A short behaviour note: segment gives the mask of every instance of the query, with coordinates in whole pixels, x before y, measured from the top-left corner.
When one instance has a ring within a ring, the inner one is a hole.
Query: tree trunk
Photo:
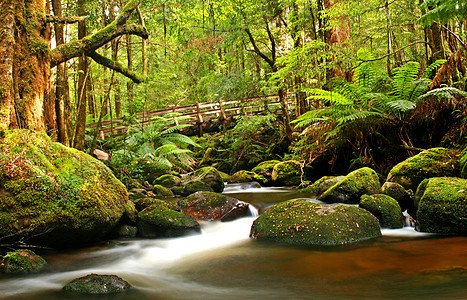
[[[133,101],[134,95],[133,82],[128,80],[127,85],[127,99],[129,104],[130,110],[130,114],[135,114],[136,112],[136,108]],[[132,70],[133,66],[132,53],[132,40],[130,35],[126,35],[127,49],[127,64],[128,70]]]

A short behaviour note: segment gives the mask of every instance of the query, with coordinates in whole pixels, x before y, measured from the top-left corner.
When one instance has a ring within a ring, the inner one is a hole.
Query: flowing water
[[[99,297],[105,299],[360,299],[467,299],[467,237],[444,237],[418,233],[409,227],[397,230],[383,230],[383,238],[345,246],[329,247],[293,247],[250,240],[248,236],[254,216],[225,223],[215,222],[202,224],[202,234],[170,239],[118,241],[103,246],[84,249],[77,251],[46,255],[51,268],[44,273],[19,277],[0,276],[0,299],[89,299],[89,297],[67,295],[60,291],[64,284],[71,280],[91,273],[119,275],[136,287],[133,291],[119,295]],[[227,194],[253,204],[260,212],[275,203],[289,199],[303,197],[292,190],[271,188],[251,189],[239,185],[225,188]]]

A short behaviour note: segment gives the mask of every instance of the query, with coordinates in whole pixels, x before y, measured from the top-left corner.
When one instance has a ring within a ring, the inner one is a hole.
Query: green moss
[[[3,258],[0,264],[0,269],[5,273],[35,273],[40,271],[44,269],[47,264],[45,260],[41,257],[37,255],[31,250],[26,249],[24,250],[18,250],[14,252],[8,252]]]
[[[171,188],[175,186],[179,186],[181,184],[181,180],[180,177],[170,174],[165,174],[155,179],[153,183],[155,185],[161,185],[168,188]]]
[[[396,165],[388,174],[387,181],[401,184],[404,188],[409,189],[416,190],[419,184],[423,179],[435,177],[451,176],[455,176],[458,169],[458,153],[454,150],[443,148],[433,148],[422,152]]]
[[[174,196],[173,192],[169,189],[161,185],[154,185],[152,190],[156,197],[165,198],[170,197],[174,197]]]
[[[166,201],[158,199],[152,198],[143,198],[135,201],[134,203],[138,211],[141,211],[151,206],[162,206],[179,212],[180,208],[175,202],[170,201]]]
[[[374,194],[379,193],[380,189],[379,177],[375,171],[370,168],[365,167],[354,171],[350,173],[337,183],[325,191],[318,199],[321,201],[328,203],[335,203],[358,204],[360,201],[360,197],[365,194]]]
[[[103,275],[92,274],[76,279],[70,282],[64,286],[63,290],[67,292],[86,295],[100,295],[118,293],[123,292],[131,288],[131,285],[120,277],[113,275]]]
[[[186,183],[185,182],[183,193],[184,196],[187,196],[200,191],[206,191],[213,192],[213,190],[210,185],[200,180],[193,180]]]
[[[146,208],[138,214],[138,229],[140,234],[144,237],[152,238],[157,237],[161,237],[178,236],[183,235],[189,232],[200,232],[200,227],[194,218],[168,208],[164,205],[160,204],[156,204]]]
[[[288,186],[298,186],[301,181],[301,164],[297,161],[289,160],[291,161],[287,161],[281,162],[275,165],[271,176],[273,181]]]
[[[334,245],[345,244],[375,238],[381,236],[378,220],[368,212],[362,209],[356,207],[343,205],[322,205],[304,200],[290,200],[276,205],[267,210],[253,223],[250,234],[250,237],[261,240],[266,240],[295,245]]]
[[[325,192],[326,190],[334,185],[344,178],[344,176],[324,176],[315,182],[310,186],[299,190],[300,193],[309,193],[318,196]]]
[[[382,194],[377,194],[373,195],[363,195],[360,202],[359,207],[364,209],[368,211],[374,215],[379,221],[381,227],[388,228],[392,229],[401,228],[405,225],[405,221],[400,207],[396,200],[386,195]]]
[[[427,232],[449,234],[467,234],[467,179],[443,177],[439,177],[430,179],[424,182],[425,188],[418,190],[417,194],[423,193],[418,204],[417,219],[417,227],[418,231]]]
[[[272,160],[268,161],[265,161],[260,163],[250,171],[258,174],[262,172],[267,173],[272,173],[275,165],[281,162],[277,160]]]
[[[224,190],[224,182],[221,175],[215,168],[211,167],[205,167],[197,170],[193,172],[188,174],[184,179],[184,183],[198,180],[203,182],[207,184],[211,187],[213,191],[219,193]]]

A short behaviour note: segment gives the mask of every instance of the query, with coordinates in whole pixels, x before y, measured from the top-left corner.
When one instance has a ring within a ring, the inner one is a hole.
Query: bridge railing
[[[203,124],[217,120],[223,121],[236,116],[259,114],[265,111],[281,114],[281,104],[277,96],[266,96],[262,97],[257,97],[238,100],[198,103],[190,105],[178,106],[171,106],[165,109],[140,113],[135,115],[136,121],[134,125],[144,127],[154,122],[156,116],[163,116],[172,113],[176,113],[181,116],[188,117],[192,117],[187,120],[180,122],[174,117],[174,125],[183,124],[191,124],[199,127],[200,136],[203,132]],[[99,134],[102,139],[119,136],[123,134],[128,127],[124,117],[120,117],[102,121],[100,127]],[[287,98],[286,104],[289,111],[295,106],[294,100]],[[95,132],[98,122],[87,124],[88,131]]]

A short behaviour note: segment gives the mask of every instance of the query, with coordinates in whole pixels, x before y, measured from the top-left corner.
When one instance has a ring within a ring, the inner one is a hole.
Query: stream
[[[72,251],[55,253],[43,256],[49,263],[49,269],[43,273],[18,277],[0,275],[0,299],[89,299],[89,296],[70,295],[61,292],[62,286],[73,279],[93,273],[118,275],[136,287],[132,291],[119,295],[102,296],[98,299],[309,299],[400,299],[406,297],[413,299],[467,299],[467,237],[448,237],[419,233],[410,227],[394,230],[383,229],[383,238],[343,246],[325,247],[294,247],[257,241],[249,239],[250,228],[255,216],[225,223],[218,222],[202,223],[202,234],[168,239],[114,241],[98,246]],[[242,185],[228,185],[225,191],[228,195],[250,203],[261,213],[270,206],[281,201],[304,197],[294,191],[281,188],[250,188],[242,189]]]

